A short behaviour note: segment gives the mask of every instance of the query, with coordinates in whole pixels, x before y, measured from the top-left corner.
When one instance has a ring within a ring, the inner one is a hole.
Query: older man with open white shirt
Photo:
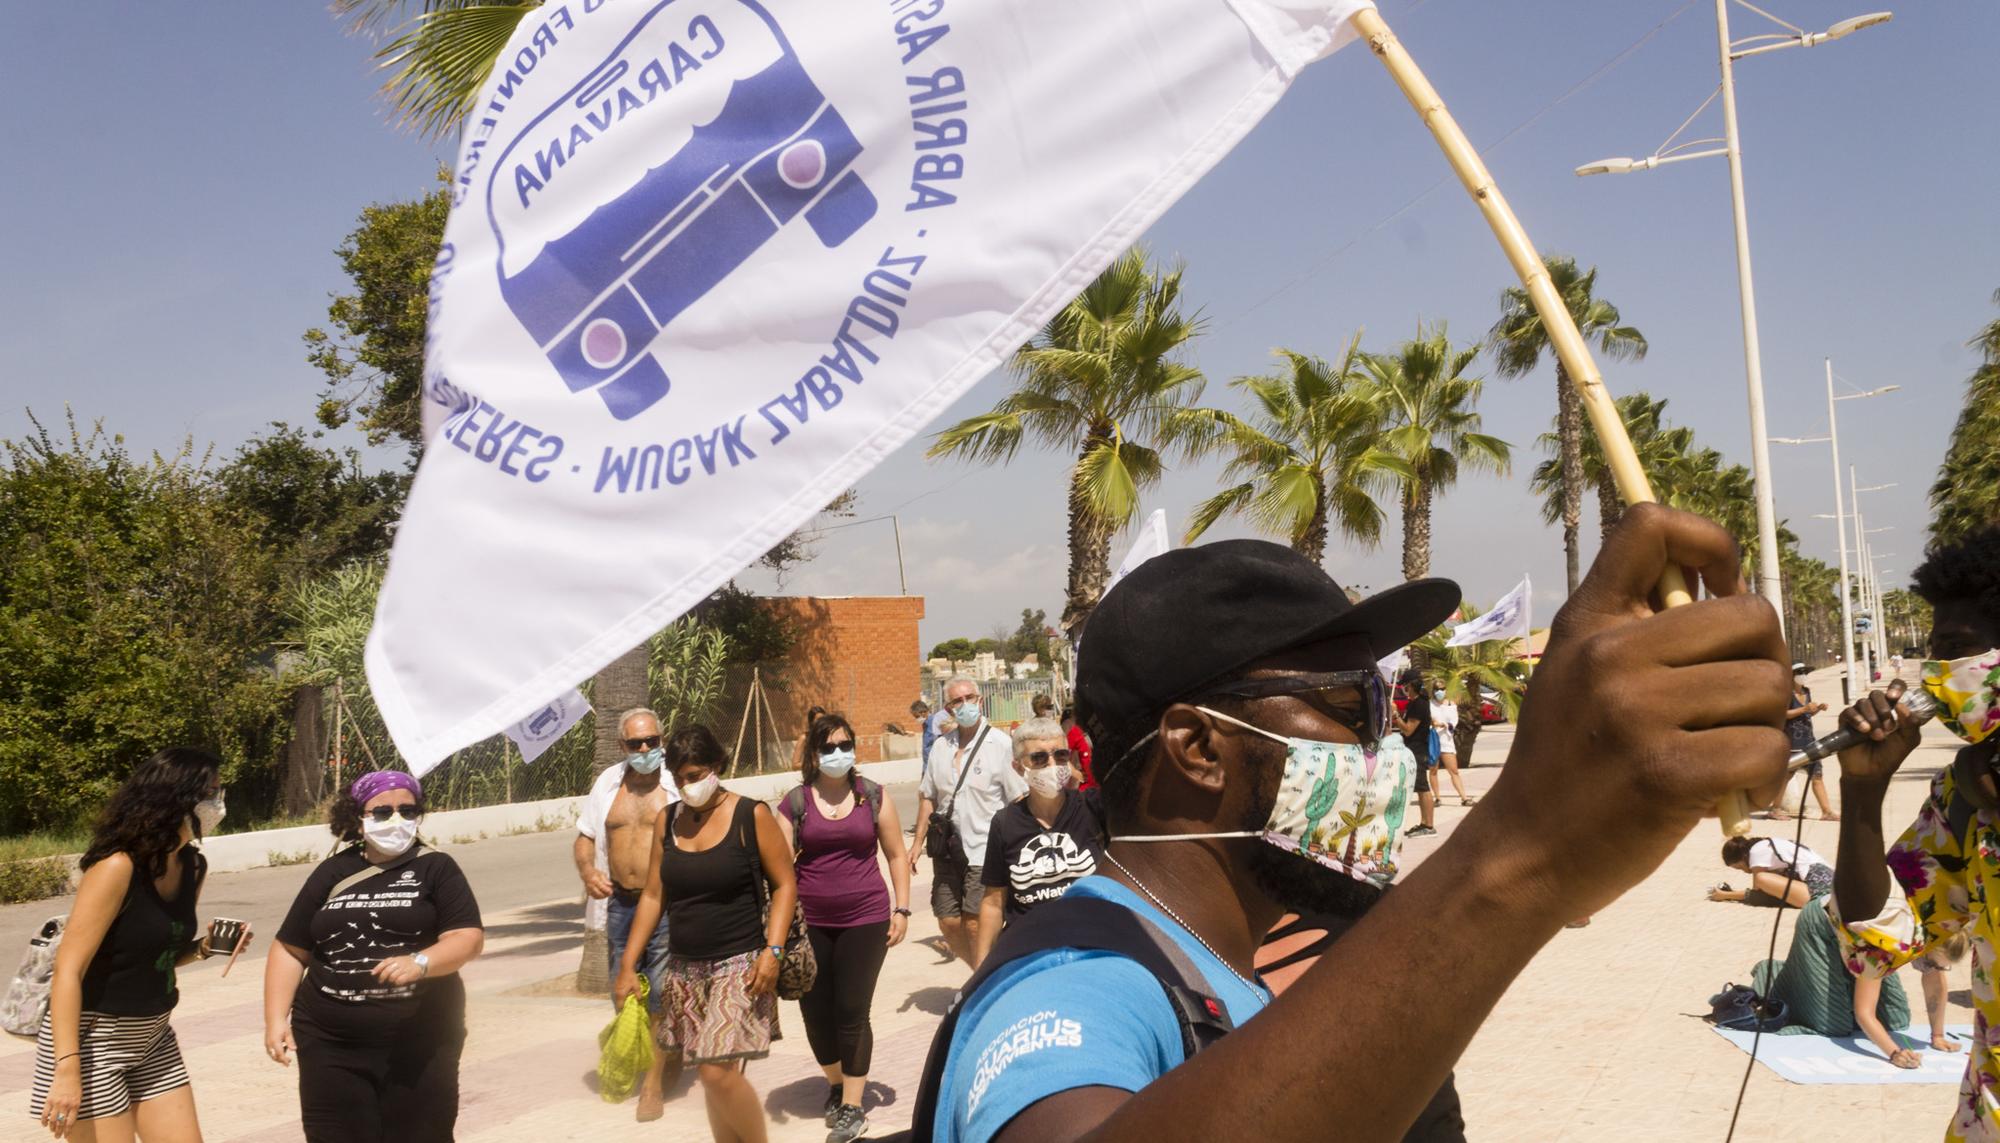
[[[1027,783],[1014,769],[1012,738],[986,721],[978,682],[963,677],[950,680],[944,691],[946,709],[957,724],[956,732],[939,736],[925,760],[920,780],[915,839],[911,852],[913,870],[929,846],[939,851],[933,855],[932,907],[949,950],[969,966],[973,965],[979,906],[983,895],[982,875],[989,829],[996,814],[1007,804],[1026,795]]]

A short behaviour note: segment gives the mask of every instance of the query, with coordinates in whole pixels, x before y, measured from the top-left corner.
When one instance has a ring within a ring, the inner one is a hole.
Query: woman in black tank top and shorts
[[[112,797],[80,863],[82,875],[56,957],[47,1012],[39,1030],[30,1112],[58,1139],[200,1140],[190,1081],[168,1016],[178,1001],[176,966],[213,953],[197,922],[195,909],[207,866],[195,842],[220,822],[223,810],[217,758],[201,750],[170,747],[143,763]]]
[[[651,931],[665,908],[669,946],[658,1033],[661,1049],[698,1068],[709,1118],[719,1137],[761,1143],[767,1138],[763,1108],[743,1069],[748,1060],[765,1058],[780,1035],[775,990],[783,947],[795,906],[796,892],[790,849],[768,807],[719,788],[728,757],[707,727],[696,725],[674,733],[666,743],[666,762],[683,799],[658,818],[648,878],[633,917],[634,932]],[[629,944],[614,989],[618,1005],[638,988],[637,964],[644,944]],[[769,882],[769,918],[764,917],[761,877]]]

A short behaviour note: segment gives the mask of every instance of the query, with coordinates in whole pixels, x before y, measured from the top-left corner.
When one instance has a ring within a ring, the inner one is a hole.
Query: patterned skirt
[[[681,1056],[684,1063],[695,1064],[766,1058],[772,1042],[782,1038],[778,1017],[778,1001],[775,991],[753,996],[750,991],[757,951],[715,960],[692,959],[670,954],[666,960],[658,1039],[661,1049]]]

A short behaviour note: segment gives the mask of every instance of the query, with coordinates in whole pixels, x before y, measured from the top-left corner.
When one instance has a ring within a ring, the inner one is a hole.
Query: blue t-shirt
[[[933,742],[940,736],[942,723],[950,717],[948,713],[941,709],[928,716],[923,722],[920,760],[927,762]]]
[[[1180,1025],[1158,980],[1136,962],[1109,952],[1055,949],[1027,956],[999,970],[966,1005],[956,1026],[939,1097],[935,1139],[943,1143],[985,1143],[1027,1107],[1057,1092],[1091,1085],[1137,1091],[1184,1061]],[[1067,894],[1100,898],[1128,907],[1169,936],[1197,967],[1238,1027],[1270,1003],[1269,990],[1245,982],[1170,918],[1125,886],[1100,875],[1073,882]]]

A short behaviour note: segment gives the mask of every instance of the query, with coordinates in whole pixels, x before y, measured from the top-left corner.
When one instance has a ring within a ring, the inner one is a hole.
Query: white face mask
[[[1032,792],[1043,797],[1051,797],[1059,794],[1067,787],[1070,777],[1070,768],[1066,765],[1051,765],[1038,769],[1028,769],[1025,773],[1025,778]]]
[[[836,778],[845,777],[852,771],[856,760],[855,752],[849,748],[838,750],[830,754],[822,754],[818,761],[818,767],[823,774]]]
[[[706,807],[713,802],[719,790],[720,780],[716,774],[711,773],[704,777],[681,786],[680,790],[683,801],[692,808],[698,810]]]
[[[213,833],[225,816],[226,808],[224,796],[219,793],[215,797],[197,802],[193,808],[193,816],[199,827],[199,835],[205,837]]]
[[[378,822],[364,813],[362,826],[365,838],[377,850],[390,857],[399,856],[408,850],[416,840],[418,832],[418,820],[392,815],[387,822]]]
[[[1205,707],[1197,707],[1212,716],[1287,745],[1287,756],[1276,801],[1263,831],[1241,831],[1114,838],[1125,842],[1166,842],[1216,838],[1254,837],[1360,880],[1382,884],[1394,877],[1413,774],[1414,757],[1400,739],[1392,735],[1372,750],[1362,745],[1284,737]]]

